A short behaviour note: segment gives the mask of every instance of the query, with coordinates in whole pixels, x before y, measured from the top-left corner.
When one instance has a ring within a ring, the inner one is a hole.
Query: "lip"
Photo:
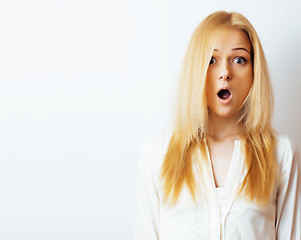
[[[221,87],[217,92],[217,93],[222,90],[225,89],[227,89],[231,94],[229,98],[227,99],[222,99],[216,94],[217,97],[220,102],[220,103],[224,104],[228,104],[231,100],[233,95],[232,94],[231,90],[227,87]]]

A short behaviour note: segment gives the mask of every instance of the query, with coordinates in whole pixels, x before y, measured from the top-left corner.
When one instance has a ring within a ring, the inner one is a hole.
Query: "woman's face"
[[[238,112],[248,93],[251,87],[253,79],[252,73],[251,44],[247,35],[243,30],[232,28],[234,27],[227,27],[221,31],[215,46],[213,54],[208,68],[206,82],[206,92],[209,115],[214,114],[223,117],[231,117],[238,114]]]

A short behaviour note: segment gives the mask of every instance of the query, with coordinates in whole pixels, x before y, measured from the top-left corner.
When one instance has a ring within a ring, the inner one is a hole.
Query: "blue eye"
[[[244,58],[242,57],[238,57],[234,59],[234,62],[238,64],[243,64],[247,62],[248,61]]]
[[[212,56],[211,59],[209,63],[211,65],[215,63],[216,61]]]

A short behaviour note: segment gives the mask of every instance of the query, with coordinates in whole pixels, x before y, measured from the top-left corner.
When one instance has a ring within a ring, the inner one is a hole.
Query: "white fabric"
[[[163,194],[158,175],[169,142],[170,134],[166,132],[158,137],[149,137],[141,146],[139,159],[137,167],[135,211],[135,216],[133,236],[133,240],[215,240],[219,239],[228,240],[301,240],[301,192],[300,161],[290,140],[286,135],[277,135],[276,157],[279,165],[279,182],[266,207],[261,207],[247,202],[242,199],[234,199],[234,191],[247,172],[243,167],[243,153],[239,150],[243,140],[236,140],[224,188],[217,190],[215,186],[211,164],[208,164],[202,173],[205,179],[206,187],[206,200],[198,205],[193,204],[189,191],[184,187],[177,205],[169,209],[161,202]],[[209,152],[207,147],[208,157]]]
[[[218,199],[218,203],[220,208],[220,213],[222,214],[226,214],[223,212],[225,212],[227,204],[227,198],[225,198],[223,192],[223,188],[216,188],[216,191]]]

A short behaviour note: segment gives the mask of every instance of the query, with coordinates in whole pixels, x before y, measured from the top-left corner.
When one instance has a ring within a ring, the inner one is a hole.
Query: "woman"
[[[271,120],[273,102],[268,70],[263,50],[255,30],[246,18],[239,13],[218,11],[205,18],[194,31],[184,58],[180,79],[172,131],[166,132],[160,136],[148,138],[141,147],[138,169],[134,236],[134,240],[158,239],[162,240],[223,239],[231,240],[240,239],[264,240],[279,239],[284,240],[301,239],[301,203],[300,164],[290,139],[285,135],[278,134],[272,129]]]

